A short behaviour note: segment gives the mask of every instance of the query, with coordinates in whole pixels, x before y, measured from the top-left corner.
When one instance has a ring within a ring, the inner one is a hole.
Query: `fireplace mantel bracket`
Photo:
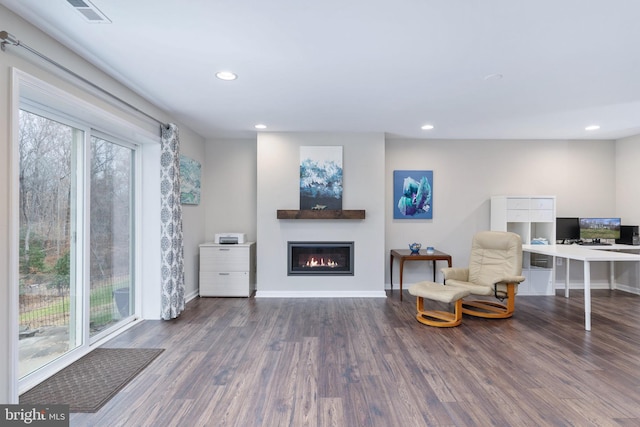
[[[277,219],[335,219],[358,220],[365,219],[365,210],[277,210]]]

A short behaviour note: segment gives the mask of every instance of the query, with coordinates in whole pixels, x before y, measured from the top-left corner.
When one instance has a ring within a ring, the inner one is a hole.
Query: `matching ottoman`
[[[462,319],[462,298],[470,295],[470,291],[449,285],[445,286],[434,282],[424,281],[412,285],[409,289],[409,293],[417,297],[416,305],[417,307],[417,313],[416,317],[418,321],[429,326],[442,327],[451,327],[459,325]],[[436,310],[424,310],[424,299],[454,304],[454,313]]]

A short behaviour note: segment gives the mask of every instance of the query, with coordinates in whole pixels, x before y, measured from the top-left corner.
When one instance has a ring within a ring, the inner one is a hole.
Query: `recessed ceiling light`
[[[422,126],[421,129],[426,130],[430,130],[434,128],[434,126],[430,124],[426,124]]]
[[[237,75],[234,73],[227,71],[221,71],[216,73],[216,77],[222,80],[229,81],[237,79]]]
[[[256,124],[254,127],[257,129],[262,130],[262,129],[266,129],[268,127],[264,124]]]
[[[598,125],[590,125],[585,128],[586,131],[591,131],[600,129],[600,126]]]

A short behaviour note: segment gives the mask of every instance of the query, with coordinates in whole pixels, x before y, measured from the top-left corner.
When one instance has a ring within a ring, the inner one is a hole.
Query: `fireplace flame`
[[[322,257],[318,258],[314,257],[310,257],[305,264],[305,267],[337,267],[338,263],[330,259],[330,258],[326,260]]]

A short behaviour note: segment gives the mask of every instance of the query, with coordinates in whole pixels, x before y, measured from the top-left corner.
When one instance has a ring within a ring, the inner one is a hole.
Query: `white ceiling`
[[[0,0],[7,7],[168,112],[171,116],[207,138],[242,138],[254,136],[256,123],[265,123],[270,131],[329,132],[384,132],[392,137],[478,139],[615,139],[640,133],[640,0],[321,0],[91,0],[113,23],[91,24],[65,0]],[[220,81],[213,75],[220,70],[233,70],[240,78],[231,82]],[[30,47],[30,41],[12,32],[10,21],[0,25]],[[419,128],[428,122],[436,127],[428,132]],[[601,125],[598,131],[585,131],[586,125]],[[498,72],[502,79],[485,78]]]

